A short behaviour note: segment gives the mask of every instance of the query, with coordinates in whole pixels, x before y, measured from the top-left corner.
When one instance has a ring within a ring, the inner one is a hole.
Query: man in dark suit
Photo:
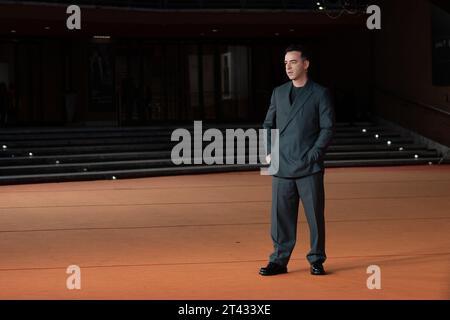
[[[298,45],[294,45],[287,48],[285,54],[285,68],[290,81],[274,89],[272,94],[271,101],[263,126],[266,129],[278,129],[279,143],[278,156],[271,155],[270,143],[267,143],[268,162],[277,159],[278,163],[278,171],[272,176],[272,198],[271,235],[275,251],[270,255],[268,265],[260,269],[260,275],[274,275],[287,272],[287,265],[296,242],[298,210],[299,200],[301,199],[309,227],[311,251],[307,254],[307,259],[311,266],[310,271],[312,275],[325,275],[323,264],[326,259],[325,248],[325,232],[324,209],[325,205],[324,184],[324,154],[332,138],[334,131],[335,118],[333,104],[328,90],[308,78],[309,58],[308,54],[304,47]]]

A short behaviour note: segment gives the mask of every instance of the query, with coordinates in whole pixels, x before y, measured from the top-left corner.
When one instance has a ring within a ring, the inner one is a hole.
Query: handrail
[[[375,89],[382,93],[386,95],[388,95],[408,103],[412,104],[417,105],[423,108],[432,110],[438,112],[447,116],[450,116],[450,111],[445,110],[435,106],[421,102],[412,100],[412,99],[401,96],[400,95],[389,90],[378,88],[380,87],[375,87]]]

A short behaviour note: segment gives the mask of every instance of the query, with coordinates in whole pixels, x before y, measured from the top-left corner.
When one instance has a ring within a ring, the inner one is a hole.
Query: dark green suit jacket
[[[272,153],[272,161],[279,161],[278,170],[274,175],[280,177],[301,177],[322,171],[324,167],[323,159],[325,152],[331,141],[334,133],[335,117],[333,103],[328,89],[323,87],[309,79],[300,93],[295,99],[291,106],[289,96],[292,85],[291,81],[277,87],[273,91],[269,108],[263,124],[264,129],[279,129],[279,156],[277,160]],[[269,133],[267,142],[267,154],[271,153]]]

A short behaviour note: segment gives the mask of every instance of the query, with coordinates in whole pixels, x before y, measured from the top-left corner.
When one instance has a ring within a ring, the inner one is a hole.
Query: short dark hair
[[[301,53],[301,58],[304,60],[310,60],[310,54],[308,48],[307,49],[304,45],[298,44],[292,44],[288,46],[285,51],[285,54],[289,52],[296,51],[302,52]]]

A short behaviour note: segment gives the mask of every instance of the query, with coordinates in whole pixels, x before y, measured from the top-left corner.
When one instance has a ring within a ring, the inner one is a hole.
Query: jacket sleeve
[[[333,137],[335,130],[335,118],[334,107],[331,95],[328,89],[325,89],[320,98],[319,103],[319,114],[320,132],[318,137],[313,146],[307,154],[307,158],[310,162],[314,162],[319,160],[323,158],[326,150],[330,143]]]
[[[263,128],[267,130],[267,139],[265,142],[266,146],[265,144],[266,153],[267,155],[271,153],[271,129],[275,129],[276,127],[276,108],[275,93],[275,89],[274,89],[271,96],[270,105],[267,112],[263,125]]]

